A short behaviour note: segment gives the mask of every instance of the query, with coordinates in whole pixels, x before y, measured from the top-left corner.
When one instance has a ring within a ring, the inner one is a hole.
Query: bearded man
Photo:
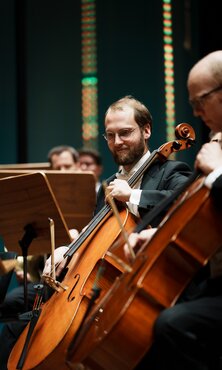
[[[104,136],[115,161],[119,166],[119,172],[113,175],[106,181],[108,185],[107,190],[117,201],[126,203],[131,213],[138,217],[142,217],[161,201],[165,197],[170,195],[171,193],[182,185],[190,174],[190,170],[187,164],[178,161],[170,160],[162,161],[157,159],[152,165],[147,168],[143,175],[134,187],[130,187],[127,181],[148,159],[151,153],[148,145],[152,130],[152,117],[147,107],[142,103],[131,96],[125,96],[111,105],[108,109],[105,115],[105,132]],[[97,203],[95,214],[104,206],[105,198],[102,186],[98,194]]]

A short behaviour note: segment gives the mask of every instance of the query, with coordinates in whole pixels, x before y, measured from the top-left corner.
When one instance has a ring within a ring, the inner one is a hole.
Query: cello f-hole
[[[80,279],[80,274],[76,274],[74,277],[74,279],[78,278],[77,279],[70,292],[67,298],[68,302],[70,302],[74,300],[75,298],[75,294],[72,298],[72,294],[78,284],[78,283]]]

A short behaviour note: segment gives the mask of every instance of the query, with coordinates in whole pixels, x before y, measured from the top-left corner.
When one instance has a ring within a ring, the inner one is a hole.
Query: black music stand
[[[0,233],[6,247],[9,251],[12,250],[23,256],[24,260],[24,299],[25,309],[27,309],[27,255],[36,255],[51,253],[51,236],[50,232],[49,219],[54,220],[55,230],[55,246],[67,244],[71,242],[69,231],[50,185],[45,174],[41,172],[35,173],[25,174],[12,177],[4,178],[0,180]]]

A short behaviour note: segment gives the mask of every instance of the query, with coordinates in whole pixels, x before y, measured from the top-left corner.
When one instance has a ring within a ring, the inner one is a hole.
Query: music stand
[[[50,171],[44,171],[48,179],[59,205],[67,224],[69,229],[74,228],[81,231],[83,227],[87,225],[92,218],[96,203],[95,178],[92,172],[80,172],[60,171],[56,171],[52,170]]]
[[[94,174],[91,172],[69,171],[48,170],[42,171],[46,175],[64,218],[69,229],[75,228],[80,231],[84,228],[92,218],[96,203],[95,180]],[[11,176],[15,176],[26,173],[30,173],[37,172],[34,170],[14,170],[6,169],[4,170],[0,169],[0,178],[3,178]]]
[[[50,185],[45,174],[41,172],[37,172],[0,179],[0,233],[8,250],[12,250],[23,256],[24,262],[24,296],[25,308],[27,308],[27,254],[36,255],[51,253],[51,239],[49,223],[49,218],[54,221],[55,229],[55,246],[67,244],[71,242],[69,231]]]

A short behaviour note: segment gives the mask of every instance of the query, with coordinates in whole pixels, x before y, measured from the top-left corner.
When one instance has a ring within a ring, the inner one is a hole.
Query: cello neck
[[[134,186],[142,176],[144,173],[152,164],[158,157],[158,151],[156,150],[154,150],[149,157],[140,167],[127,181],[130,187],[134,187]]]

